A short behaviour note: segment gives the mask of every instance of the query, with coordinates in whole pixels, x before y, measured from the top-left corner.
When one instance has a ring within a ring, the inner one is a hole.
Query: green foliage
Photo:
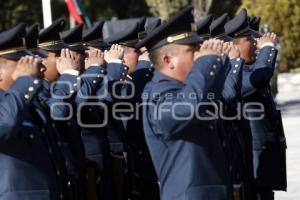
[[[295,68],[300,67],[300,4],[300,0],[244,0],[241,7],[247,8],[250,15],[257,15],[262,17],[261,23],[265,23],[270,26],[270,30],[278,34],[280,40],[281,48],[280,71],[286,71]]]
[[[109,20],[113,18],[121,19],[126,18],[146,16],[151,16],[148,5],[146,4],[145,0],[79,0],[85,8],[85,12],[90,18],[92,22],[102,19],[103,20]],[[37,22],[43,25],[42,5],[41,0],[0,0],[0,30],[5,30],[19,22],[25,22],[29,25]],[[69,17],[68,11],[64,0],[51,0],[52,14],[53,21],[58,18],[63,17],[68,21]]]
[[[189,4],[193,1],[189,0],[146,0],[146,1],[150,8],[150,12],[164,20],[168,19],[171,15]]]

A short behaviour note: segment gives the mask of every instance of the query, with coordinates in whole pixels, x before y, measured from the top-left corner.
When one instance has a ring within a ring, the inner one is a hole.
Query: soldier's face
[[[177,49],[170,55],[172,55],[170,60],[172,67],[175,73],[177,78],[176,79],[181,81],[185,81],[187,76],[191,70],[192,68],[194,56],[194,49],[192,46],[188,45],[182,45],[174,44],[173,48]]]
[[[14,81],[13,82],[12,76],[11,76],[16,67],[17,63],[17,61],[16,60],[12,60],[3,58],[0,58],[0,90],[7,91],[12,85]]]
[[[56,67],[56,59],[60,56],[60,52],[49,52],[47,58],[43,59],[43,64],[46,68],[46,72],[45,70],[44,75],[45,79],[51,82],[56,81],[58,79],[59,75],[59,73]]]
[[[124,49],[124,56],[123,60],[125,65],[129,67],[128,74],[130,74],[134,72],[138,61],[138,54],[135,50],[134,48],[126,47]]]
[[[76,61],[76,63],[80,63],[80,72],[81,70],[81,73],[84,68],[84,63],[85,65],[84,61],[85,57],[85,53],[84,51],[80,52],[76,51],[71,51],[71,52],[74,57]]]
[[[255,40],[250,36],[245,36],[240,38],[235,41],[235,44],[237,44],[239,48],[241,57],[244,59],[246,64],[251,64],[255,62],[255,56],[256,58],[255,51]]]

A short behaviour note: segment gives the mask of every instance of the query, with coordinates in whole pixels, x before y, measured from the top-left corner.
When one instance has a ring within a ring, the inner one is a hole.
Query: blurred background
[[[279,37],[279,42],[277,46],[279,53],[274,77],[271,84],[273,93],[276,98],[278,106],[282,111],[284,128],[286,133],[288,147],[287,154],[288,182],[288,192],[276,192],[276,200],[295,200],[300,199],[300,137],[299,133],[300,127],[300,22],[300,0],[21,0],[0,0],[0,31],[7,29],[19,22],[24,21],[29,25],[38,22],[42,28],[51,24],[51,21],[61,17],[69,19],[67,28],[74,26],[76,23],[81,24],[85,24],[85,28],[90,28],[94,22],[101,20],[114,20],[143,17],[159,17],[164,20],[168,19],[171,15],[189,4],[193,4],[195,8],[195,19],[197,20],[209,13],[218,16],[226,12],[232,17],[242,8],[248,9],[248,15],[261,16],[261,21],[260,28],[261,32],[271,31],[277,33]]]
[[[280,37],[280,58],[278,68],[279,72],[295,71],[300,71],[300,0],[21,0],[0,0],[0,30],[3,30],[23,20],[29,24],[38,22],[43,26],[43,15],[42,2],[51,2],[51,11],[53,20],[63,16],[68,20],[70,13],[77,23],[85,23],[87,27],[91,27],[92,23],[98,20],[109,20],[131,18],[146,16],[157,16],[162,19],[166,19],[174,13],[189,4],[194,4],[195,10],[195,18],[199,19],[206,14],[211,13],[218,15],[227,12],[230,16],[234,16],[237,11],[242,7],[247,8],[250,15],[257,15],[262,17],[261,25],[263,29],[271,30],[277,33]]]

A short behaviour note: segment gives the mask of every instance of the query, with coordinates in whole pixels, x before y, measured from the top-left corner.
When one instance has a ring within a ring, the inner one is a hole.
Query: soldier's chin
[[[256,60],[256,56],[252,56],[254,57],[251,57],[249,64],[253,64]]]

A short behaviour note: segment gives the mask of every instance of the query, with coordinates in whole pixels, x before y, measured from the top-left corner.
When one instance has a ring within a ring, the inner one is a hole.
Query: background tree
[[[279,36],[281,48],[281,53],[279,65],[281,71],[287,71],[294,68],[300,67],[300,4],[300,0],[244,0],[241,8],[243,7],[247,9],[250,15],[256,15],[261,16],[262,19],[261,24],[268,24],[271,31],[276,32]]]
[[[195,19],[198,20],[209,13],[213,13],[217,16],[223,14],[224,12],[228,12],[230,16],[233,16],[234,14],[241,4],[241,0],[146,0],[147,3],[150,8],[150,11],[153,15],[158,16],[163,19],[167,19],[174,13],[178,11],[186,6],[190,4],[193,4],[195,9]]]
[[[146,0],[147,3],[150,9],[150,11],[154,16],[158,16],[162,19],[165,20],[169,18],[172,14],[183,8],[192,2],[192,0]]]

